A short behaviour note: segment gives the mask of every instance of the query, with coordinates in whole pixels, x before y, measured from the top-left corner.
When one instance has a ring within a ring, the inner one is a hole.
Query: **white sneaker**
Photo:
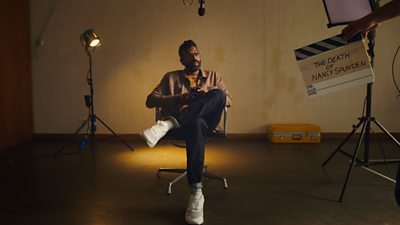
[[[165,136],[168,131],[174,127],[170,120],[164,121],[158,120],[157,123],[149,128],[148,128],[141,133],[141,135],[146,141],[149,147],[152,148],[156,145],[161,138]]]
[[[202,195],[195,195],[197,196],[191,195],[190,196],[188,206],[188,207],[185,214],[185,219],[186,223],[195,225],[199,225],[204,223],[203,211],[205,199],[204,200],[204,195],[200,194]]]

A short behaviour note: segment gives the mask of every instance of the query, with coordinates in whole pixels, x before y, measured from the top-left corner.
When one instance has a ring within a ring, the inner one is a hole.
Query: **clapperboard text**
[[[374,76],[364,44],[364,41],[360,35],[349,41],[343,40],[340,35],[337,35],[295,50],[294,52],[309,96],[316,96],[337,91],[367,83],[373,82]]]
[[[348,71],[366,67],[368,65],[368,61],[364,60],[355,62],[352,62],[351,64],[343,66],[337,66],[337,64],[341,62],[343,60],[347,60],[351,58],[350,52],[348,52],[339,55],[318,61],[313,63],[316,69],[319,70],[322,66],[325,70],[315,73],[317,74],[312,75],[312,80],[313,82],[318,81],[322,79],[331,77],[335,75],[339,76],[342,73],[348,72]]]

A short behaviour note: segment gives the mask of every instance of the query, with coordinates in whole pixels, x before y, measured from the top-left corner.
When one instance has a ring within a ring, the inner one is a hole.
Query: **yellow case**
[[[266,126],[269,140],[273,143],[320,143],[320,127],[316,125],[310,124],[270,124]]]

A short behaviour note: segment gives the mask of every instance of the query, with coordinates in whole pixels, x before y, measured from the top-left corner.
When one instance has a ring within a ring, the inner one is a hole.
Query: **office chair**
[[[159,168],[156,175],[158,180],[160,177],[160,173],[164,172],[171,173],[175,173],[179,174],[175,179],[169,182],[169,183],[167,192],[169,196],[172,192],[172,185],[185,177],[186,177],[187,173],[186,169],[182,168]],[[214,131],[214,133],[207,140],[214,139],[225,139],[227,136],[227,107],[224,108],[223,115],[223,131],[221,132]],[[221,176],[216,175],[212,173],[208,172],[208,168],[206,163],[203,168],[203,178],[213,179],[222,181],[225,189],[229,188],[226,178]],[[168,140],[173,146],[181,148],[187,148],[184,144],[177,143],[177,141],[185,141],[176,137],[172,137],[167,135],[162,140]],[[156,121],[160,119],[161,115],[161,108],[157,107],[156,110]]]

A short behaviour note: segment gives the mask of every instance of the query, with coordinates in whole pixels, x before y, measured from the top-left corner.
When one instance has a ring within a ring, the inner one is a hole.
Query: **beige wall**
[[[31,2],[31,20],[34,103],[34,121],[35,133],[72,133],[87,115],[82,95],[88,94],[86,75],[88,68],[88,59],[79,41],[79,36],[86,28],[94,28],[101,38],[103,45],[93,54],[93,69],[95,93],[95,110],[97,115],[119,133],[138,133],[154,121],[154,111],[144,107],[145,98],[158,82],[165,72],[181,68],[176,49],[183,40],[192,39],[196,41],[203,55],[203,67],[219,71],[234,98],[234,104],[229,113],[229,133],[263,133],[267,123],[318,123],[324,132],[347,132],[361,113],[366,87],[364,86],[314,98],[308,98],[292,50],[339,33],[342,27],[328,29],[326,16],[321,0],[295,0],[291,1],[269,0],[206,0],[206,17],[197,16],[198,2],[189,7],[184,6],[181,0],[159,0],[79,1],[75,0],[65,1],[35,0]],[[392,59],[400,39],[399,18],[379,26],[376,42],[375,82],[373,93],[373,114],[392,132],[400,132],[400,122],[397,118],[400,109],[390,72]],[[41,35],[44,45],[38,46],[35,42]],[[99,133],[108,133],[103,126],[99,125]],[[56,4],[48,21],[48,16],[55,1]]]

